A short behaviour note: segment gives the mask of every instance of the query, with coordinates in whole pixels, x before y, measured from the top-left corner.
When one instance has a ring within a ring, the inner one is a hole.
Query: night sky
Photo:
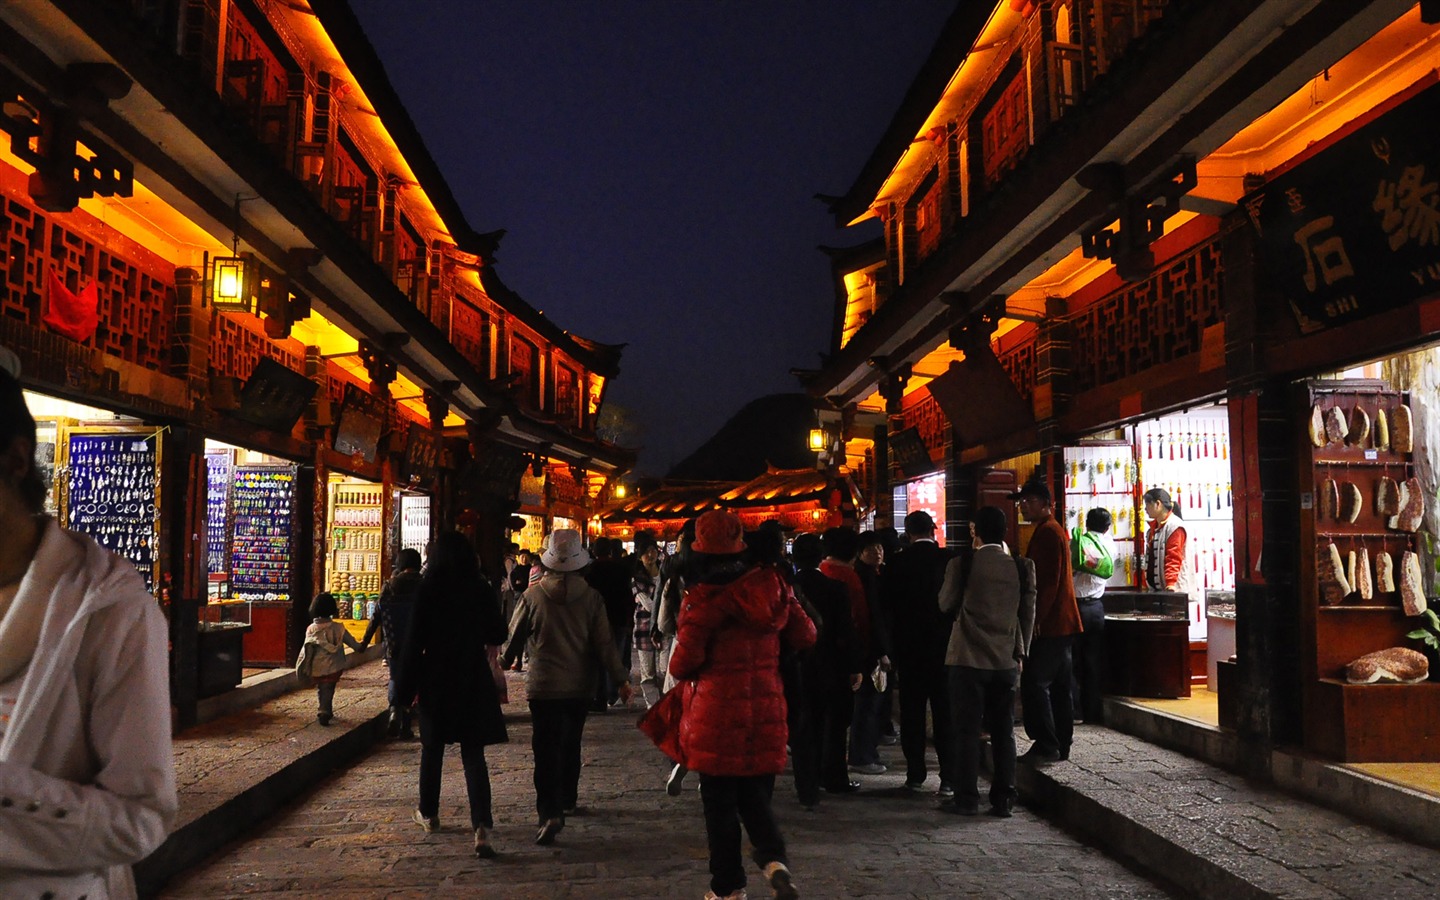
[[[496,268],[504,282],[565,329],[597,341],[628,344],[607,401],[628,408],[642,430],[639,472],[662,475],[754,397],[801,389],[790,368],[814,368],[830,337],[834,297],[827,259],[815,246],[855,244],[878,235],[873,225],[840,231],[814,193],[843,194],[859,174],[954,6],[954,0],[439,0],[351,0],[391,79],[476,231],[506,228]]]

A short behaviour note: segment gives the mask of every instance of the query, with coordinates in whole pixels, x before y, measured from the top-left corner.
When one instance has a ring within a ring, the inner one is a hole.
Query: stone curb
[[[140,897],[152,897],[175,875],[200,863],[227,844],[250,831],[256,824],[313,787],[329,773],[362,757],[384,736],[388,711],[338,731],[333,738],[286,764],[248,788],[174,831],[158,849],[133,869]]]

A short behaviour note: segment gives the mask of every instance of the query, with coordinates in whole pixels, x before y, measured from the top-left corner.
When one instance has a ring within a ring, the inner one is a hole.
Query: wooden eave
[[[563,329],[530,304],[501,280],[493,265],[481,264],[477,269],[482,287],[490,297],[527,326],[569,355],[590,371],[608,379],[619,375],[619,361],[625,344],[611,345],[580,338]]]
[[[995,4],[986,0],[961,0],[942,29],[940,36],[907,91],[898,109],[854,182],[844,195],[829,206],[838,226],[843,228],[867,212],[898,160],[908,148],[945,91],[951,79],[981,34]]]
[[[601,514],[602,521],[611,522],[635,521],[645,519],[682,519],[689,518],[706,510],[719,508],[718,497],[733,486],[733,482],[698,482],[683,484],[664,484],[647,494],[630,498],[611,507]]]
[[[1121,162],[1126,184],[1147,184],[1186,152],[1202,157],[1411,5],[1403,0],[1337,0],[1310,8],[1246,58],[1247,47],[1224,44],[1258,10],[1253,0],[1215,0],[1207,3],[1176,4],[1107,75],[1077,113],[1051,127],[1001,185],[969,217],[953,226],[940,246],[806,386],[811,395],[852,403],[869,393],[884,373],[866,362],[880,356],[894,363],[913,362],[944,341],[948,331],[990,298],[1018,288],[1077,245],[1079,231],[1110,216],[1111,202],[1076,185],[1075,174],[1092,162]],[[1245,61],[1225,69],[1229,77],[1208,81],[1196,67],[1216,68],[1238,53]],[[1151,138],[1153,119],[1173,105],[1181,106],[1168,128]],[[1173,93],[1182,83],[1202,85],[1196,97]],[[949,292],[963,300],[952,307],[943,295]]]

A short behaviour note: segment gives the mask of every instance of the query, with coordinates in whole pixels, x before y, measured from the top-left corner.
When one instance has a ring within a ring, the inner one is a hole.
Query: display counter
[[[243,674],[242,643],[244,636],[250,632],[251,626],[241,622],[202,622],[198,624],[197,647],[197,697],[202,699],[224,693],[235,688],[241,682]]]
[[[1105,610],[1106,692],[1118,695],[1157,698],[1190,697],[1190,656],[1188,596],[1181,592],[1127,591],[1106,591],[1103,599]]]
[[[1207,591],[1206,598],[1207,638],[1207,649],[1206,682],[1209,690],[1219,692],[1218,664],[1231,659],[1236,653],[1236,611],[1234,591]]]

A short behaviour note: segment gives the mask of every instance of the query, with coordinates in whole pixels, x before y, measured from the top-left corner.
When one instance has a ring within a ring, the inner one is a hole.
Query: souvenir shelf
[[[240,600],[275,602],[287,602],[291,599],[292,565],[291,539],[295,470],[289,466],[239,466],[233,470],[232,509],[231,597]]]
[[[144,579],[147,589],[154,590],[155,553],[159,542],[157,511],[160,499],[158,473],[160,458],[158,434],[153,430],[127,430],[105,427],[75,427],[67,430],[64,445],[65,488],[64,523],[67,528],[90,535],[100,545],[131,561]]]
[[[233,455],[229,450],[206,453],[207,483],[206,520],[207,526],[207,571],[213,576],[228,577],[230,566],[231,533],[229,512],[233,479]]]
[[[1132,445],[1127,441],[1084,442],[1064,449],[1064,513],[1067,530],[1072,535],[1077,528],[1083,529],[1086,515],[1091,508],[1106,508],[1112,516],[1111,537],[1115,548],[1114,573],[1107,584],[1111,587],[1129,587],[1138,585],[1139,550],[1144,537],[1136,507],[1136,487],[1139,471]]]
[[[1355,410],[1363,410],[1373,427],[1363,439],[1330,440],[1323,446],[1315,446],[1306,428],[1298,429],[1299,458],[1310,462],[1300,470],[1301,514],[1299,567],[1302,591],[1305,748],[1345,762],[1440,762],[1440,745],[1421,737],[1440,733],[1440,682],[1405,685],[1352,685],[1343,681],[1345,664],[1369,652],[1408,644],[1404,634],[1415,625],[1404,613],[1398,592],[1382,592],[1374,567],[1381,553],[1393,559],[1395,586],[1400,587],[1403,554],[1417,549],[1415,534],[1389,529],[1376,504],[1378,485],[1386,476],[1401,485],[1413,472],[1411,454],[1376,445],[1375,415],[1383,408],[1389,420],[1408,399],[1379,380],[1312,381],[1299,393],[1297,421],[1307,422],[1316,408],[1324,421],[1337,407],[1347,427],[1356,421]],[[1346,569],[1350,552],[1357,553],[1357,569],[1368,556],[1368,576],[1374,587],[1368,599],[1354,589],[1342,596],[1325,563],[1333,542]],[[1334,482],[1341,497],[1358,492],[1359,508],[1353,520],[1332,500],[1329,482]]]
[[[379,485],[339,483],[331,486],[332,496],[327,587],[336,597],[344,625],[359,637],[366,626],[365,620],[371,617],[382,586],[381,571],[384,538],[383,519],[383,489]]]

